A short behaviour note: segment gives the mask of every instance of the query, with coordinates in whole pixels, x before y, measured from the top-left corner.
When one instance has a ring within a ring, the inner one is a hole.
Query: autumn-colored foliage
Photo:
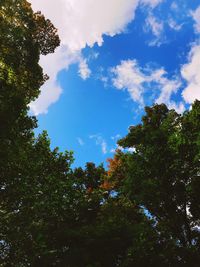
[[[117,150],[113,158],[109,158],[107,159],[108,165],[107,175],[104,176],[104,179],[102,185],[101,183],[101,188],[102,188],[109,191],[113,190],[117,190],[117,189],[123,180],[124,178],[124,167],[122,158],[123,154],[120,150]]]

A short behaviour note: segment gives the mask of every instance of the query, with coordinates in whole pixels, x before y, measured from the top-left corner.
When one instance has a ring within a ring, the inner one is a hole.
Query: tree
[[[28,104],[38,96],[40,88],[47,78],[43,73],[38,61],[41,54],[46,54],[54,51],[59,44],[59,39],[56,30],[49,20],[45,20],[44,16],[39,13],[33,13],[31,6],[26,0],[2,0],[0,3],[0,87],[0,142],[0,158],[2,159],[1,170],[1,185],[3,185],[4,178],[8,169],[9,164],[14,164],[14,159],[18,157],[17,152],[23,145],[33,138],[33,134],[32,130],[36,127],[36,119],[27,115],[28,108]]]
[[[42,168],[42,161],[34,160],[31,156],[36,157],[38,146],[42,147],[41,137],[37,140],[34,136],[33,130],[37,125],[35,118],[28,116],[28,104],[39,95],[41,85],[46,81],[47,77],[43,73],[38,61],[41,54],[46,54],[54,51],[59,44],[59,39],[56,30],[49,20],[46,20],[41,13],[33,13],[31,6],[26,0],[1,0],[0,5],[0,110],[0,157],[1,161],[0,168],[0,208],[1,212],[0,221],[0,238],[1,242],[0,247],[1,266],[27,266],[27,260],[23,248],[27,249],[26,245],[30,244],[31,232],[27,230],[31,225],[31,216],[34,216],[34,210],[30,217],[30,212],[35,203],[31,204],[27,197],[31,198],[30,189],[33,190],[32,198],[36,198],[40,183],[37,179],[41,178],[39,172],[38,168],[35,174],[29,166]],[[55,161],[62,156],[60,155],[55,156],[55,151],[50,153],[46,145],[46,154],[51,154],[51,162]],[[37,187],[34,186],[35,178],[38,182]],[[62,157],[66,160],[70,157],[67,155]],[[43,135],[44,144],[47,138]],[[54,174],[50,171],[48,177]],[[59,173],[59,166],[55,164]],[[43,169],[43,179],[45,174]]]
[[[41,85],[46,81],[47,77],[43,73],[38,61],[41,54],[46,54],[54,51],[59,44],[59,38],[55,29],[49,20],[45,20],[44,16],[39,13],[33,13],[31,6],[26,0],[2,0],[0,3],[0,87],[0,141],[1,145],[0,152],[0,157],[5,164],[9,164],[9,158],[13,161],[13,156],[8,154],[18,150],[17,146],[23,142],[27,142],[27,138],[33,138],[32,129],[36,127],[36,119],[32,118],[27,115],[28,108],[28,104],[36,98],[39,94]],[[1,164],[1,168],[7,169],[7,165]]]
[[[29,103],[35,99],[39,94],[41,85],[46,81],[47,77],[43,72],[38,62],[41,54],[45,54],[52,53],[59,44],[59,38],[56,30],[50,21],[45,19],[41,13],[34,13],[31,8],[31,5],[25,0],[2,0],[0,4],[0,88],[0,121],[1,125],[0,138],[8,138],[12,131],[11,128],[16,129],[16,133],[23,131],[18,127],[22,126],[21,121],[22,117],[31,128],[36,124],[30,125],[30,119],[26,117]]]
[[[128,153],[121,157],[126,168],[125,175],[125,181],[120,190],[129,196],[129,197],[151,214],[155,221],[155,228],[162,234],[175,241],[177,249],[174,254],[181,267],[184,263],[188,266],[197,266],[200,260],[199,256],[200,250],[200,234],[199,230],[200,214],[200,199],[198,195],[200,191],[200,101],[196,101],[193,105],[191,111],[187,111],[181,115],[177,114],[174,110],[169,110],[164,104],[146,108],[146,114],[142,119],[142,124],[135,126],[131,126],[128,135],[119,141],[119,144],[125,148],[135,147],[136,153]]]
[[[49,266],[48,264],[55,255],[54,247],[55,233],[58,225],[63,219],[71,221],[74,218],[73,209],[69,206],[73,204],[75,191],[70,180],[71,170],[70,166],[72,161],[72,155],[67,152],[65,154],[59,153],[57,149],[51,151],[50,146],[50,142],[45,133],[25,145],[18,153],[18,158],[12,158],[12,162],[11,159],[9,169],[6,174],[7,179],[5,184],[1,189],[1,193],[0,198],[1,202],[1,218],[0,222],[2,246],[1,258],[3,266]]]
[[[0,5],[0,157],[0,261],[1,267],[51,266],[84,267],[136,267],[149,266],[199,266],[200,238],[199,226],[200,218],[200,114],[200,102],[196,101],[191,110],[179,116],[174,110],[170,110],[164,105],[156,105],[147,109],[142,124],[130,128],[130,133],[118,143],[125,147],[135,147],[135,153],[125,153],[117,151],[113,159],[109,159],[108,171],[102,165],[96,167],[94,163],[87,163],[85,168],[72,168],[73,156],[71,152],[60,153],[58,148],[52,149],[46,131],[36,137],[33,130],[37,125],[37,119],[28,115],[28,106],[39,94],[39,88],[47,79],[38,63],[40,55],[52,53],[59,44],[59,38],[56,30],[50,21],[45,19],[40,12],[34,13],[26,0],[1,0]]]
[[[53,53],[55,49],[60,43],[57,31],[49,20],[46,20],[40,12],[33,13],[31,6],[26,0],[2,0],[0,4],[0,20],[1,24],[0,33],[1,38],[0,47],[1,71],[2,72],[1,81],[5,83],[4,86],[14,86],[16,90],[9,91],[9,96],[20,94],[22,99],[26,100],[26,104],[38,97],[40,87],[46,79],[42,72],[42,68],[38,65],[40,54],[45,55],[49,53]]]

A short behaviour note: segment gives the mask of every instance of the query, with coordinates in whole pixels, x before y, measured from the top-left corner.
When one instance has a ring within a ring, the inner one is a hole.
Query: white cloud
[[[88,66],[86,59],[81,59],[79,65],[79,72],[78,72],[80,77],[84,80],[85,80],[90,77],[91,73],[91,71]]]
[[[159,98],[155,99],[155,103],[162,104],[160,103],[165,103],[168,107],[170,109],[175,109],[178,113],[182,113],[185,109],[184,102],[176,103],[172,100],[171,99],[172,95],[177,93],[181,86],[181,84],[180,80],[176,77],[172,77],[171,79],[167,78],[167,72],[162,68],[160,69],[159,69],[152,71],[151,72],[149,79],[148,78],[150,84],[149,88],[153,87],[151,85],[152,82],[156,84],[157,88],[160,92]]]
[[[122,151],[123,152],[127,151],[129,150],[125,149],[117,144],[115,148],[110,149],[110,153],[114,153],[118,150]]]
[[[174,2],[176,1],[172,2],[171,7],[170,5],[171,10],[176,11],[178,10],[178,6],[176,2]]]
[[[174,30],[176,31],[180,31],[182,28],[183,24],[178,24],[174,19],[170,18],[168,22],[169,27]]]
[[[85,144],[82,138],[78,137],[77,140],[80,146],[83,146]]]
[[[140,68],[139,68],[136,60],[128,60],[124,61],[121,61],[121,64],[116,66],[116,67],[111,69],[111,71],[114,75],[113,82],[113,84],[117,89],[122,90],[128,90],[128,91],[130,95],[133,100],[140,103],[141,104],[143,104],[143,99],[142,94],[144,89],[142,85],[145,81],[146,79],[145,75],[141,72]]]
[[[194,25],[196,33],[200,33],[200,6],[193,12],[191,12],[193,18],[195,22],[195,25]]]
[[[120,61],[122,62],[111,70],[113,76],[112,80],[113,84],[117,89],[122,90],[127,90],[132,99],[140,104],[144,105],[145,100],[144,95],[148,90],[160,92],[158,98],[153,101],[159,104],[163,103],[167,104],[170,109],[174,109],[181,114],[185,109],[184,101],[189,104],[193,103],[196,99],[200,100],[200,45],[195,43],[192,47],[188,57],[188,62],[181,67],[180,73],[180,77],[173,77],[169,79],[167,72],[163,68],[157,69],[145,68],[141,68],[136,60],[132,60]],[[186,82],[186,85],[182,92],[183,101],[177,103],[172,100],[172,96],[178,92],[182,87],[183,85],[181,81],[180,81],[182,77]]]
[[[128,152],[133,153],[137,150],[133,147],[128,148],[124,148],[118,145],[116,145],[116,148],[112,148],[110,151],[110,153],[114,153],[118,150],[122,151],[123,152]]]
[[[96,143],[96,145],[100,145],[102,153],[105,154],[109,153],[108,152],[107,144],[104,138],[99,134],[94,134],[96,135],[90,135],[89,137],[90,139],[94,139]]]
[[[113,147],[111,150],[110,148],[110,153],[115,153],[116,151],[115,147],[114,149]]]
[[[187,84],[186,88],[183,90],[182,95],[184,99],[187,103],[191,103],[196,99],[200,100],[200,45],[194,45],[191,50],[189,54],[188,61],[188,63],[182,66],[181,73],[183,78],[186,80]]]
[[[134,12],[138,4],[138,0],[103,0],[99,1],[89,0],[42,0],[30,0],[33,4],[34,9],[40,9],[47,17],[51,19],[54,24],[59,30],[59,34],[63,43],[68,45],[71,50],[79,50],[83,48],[87,45],[92,46],[96,43],[101,46],[103,42],[103,34],[111,36],[122,32],[127,25],[134,17]]]
[[[176,91],[180,88],[181,84],[176,78],[169,80],[171,79],[166,78],[167,73],[166,72],[164,69],[161,69],[151,74],[152,81],[154,81],[159,84],[160,88],[161,88],[161,92],[159,98],[155,101],[158,103],[164,103],[169,102],[172,94],[178,92]],[[156,72],[158,74],[155,76]]]
[[[157,37],[158,37],[162,34],[163,28],[163,22],[158,21],[157,18],[152,15],[149,15],[146,20],[146,24],[148,28],[149,27],[154,35]]]
[[[121,137],[121,135],[119,134],[114,135],[116,136],[111,136],[111,140],[116,141],[120,139]]]
[[[152,32],[154,39],[149,42],[148,44],[151,46],[160,46],[164,41],[163,39],[164,25],[163,21],[158,20],[158,18],[157,18],[151,14],[149,14],[146,19],[145,22],[144,30]]]
[[[40,64],[43,68],[44,69],[44,73],[47,73],[50,77],[48,81],[43,85],[41,89],[41,93],[39,97],[36,101],[30,103],[30,108],[34,115],[44,114],[48,112],[48,109],[50,105],[56,102],[59,98],[62,92],[62,88],[60,86],[57,81],[57,73],[63,69],[67,69],[69,65],[78,61],[80,56],[76,53],[72,53],[68,51],[67,47],[63,46],[62,46],[57,49],[55,53],[51,54],[46,57],[42,56],[40,60]]]
[[[101,46],[103,42],[103,35],[113,36],[122,32],[125,31],[126,27],[134,18],[134,14],[140,0],[101,0],[101,1],[85,0],[29,0],[32,4],[32,6],[35,11],[39,10],[48,18],[49,18],[58,30],[61,41],[61,49],[54,53],[54,56],[50,55],[44,58],[41,58],[41,64],[46,66],[45,71],[52,79],[43,88],[42,86],[40,98],[30,105],[32,112],[36,115],[47,112],[49,106],[58,100],[62,91],[57,83],[56,78],[59,71],[73,63],[79,63],[80,67],[79,74],[84,79],[89,78],[90,72],[85,60],[81,55],[81,51],[87,45],[91,47],[96,43]]]
[[[112,80],[113,84],[117,89],[122,90],[127,90],[133,100],[141,105],[145,105],[144,93],[149,90],[153,90],[157,89],[160,94],[158,98],[153,100],[157,103],[166,103],[170,107],[175,108],[179,112],[184,110],[184,103],[176,104],[171,100],[172,95],[177,92],[181,85],[177,77],[171,79],[167,78],[167,73],[163,68],[157,69],[141,68],[136,60],[128,60],[124,61],[121,61],[121,64],[110,70],[114,76]]]
[[[173,101],[169,101],[168,106],[169,109],[173,109],[180,114],[182,114],[185,110],[186,109],[184,103],[183,102],[177,103]]]
[[[48,111],[49,106],[57,101],[62,93],[62,88],[58,85],[51,81],[48,81],[42,88],[39,98],[35,101],[30,103],[30,109],[33,114],[37,116],[37,115],[42,114],[46,114]]]
[[[105,139],[101,144],[103,154],[106,154],[107,152],[107,145],[105,141]]]
[[[108,79],[109,81],[108,77],[101,75],[100,75],[96,78],[99,80],[103,83],[104,87],[107,87],[108,85]]]
[[[162,0],[141,0],[141,3],[147,5],[148,5],[153,8],[154,8],[158,5],[164,1]]]
[[[133,147],[131,147],[126,150],[129,150],[127,151],[131,153],[136,152],[136,149]]]

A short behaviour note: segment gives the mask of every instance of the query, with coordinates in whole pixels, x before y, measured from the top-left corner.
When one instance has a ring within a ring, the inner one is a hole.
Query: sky
[[[75,161],[73,166],[84,166],[86,162],[104,163],[106,167],[106,160],[114,155],[117,145],[117,141],[128,133],[129,126],[140,123],[145,107],[158,103],[165,103],[169,108],[181,113],[190,108],[195,99],[200,99],[200,0],[79,0],[30,0],[34,11],[40,11],[57,27],[61,42],[60,47],[56,49],[55,53],[40,58],[41,65],[50,78],[41,89],[41,93],[38,99],[30,104],[30,112],[38,117],[38,125],[37,134],[47,129],[51,142],[52,148],[59,147],[61,151],[69,150],[74,152]]]

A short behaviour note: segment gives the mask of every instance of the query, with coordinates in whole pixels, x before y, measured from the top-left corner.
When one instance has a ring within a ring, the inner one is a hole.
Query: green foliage
[[[199,262],[199,255],[200,249],[199,245],[200,239],[200,234],[198,229],[200,220],[200,209],[198,193],[200,190],[199,184],[200,178],[200,148],[199,144],[200,136],[200,101],[196,101],[193,105],[191,111],[186,111],[182,116],[177,114],[174,110],[168,110],[165,105],[156,105],[151,108],[146,108],[146,114],[142,120],[142,124],[131,127],[128,135],[123,139],[119,141],[120,145],[126,147],[135,147],[136,153],[123,155],[123,161],[126,166],[125,182],[121,190],[137,203],[145,208],[153,217],[156,223],[156,227],[160,232],[165,234],[169,239],[173,239],[177,245],[178,252],[180,249],[180,254],[176,253],[177,258],[179,257],[182,264],[185,262],[190,263],[191,257],[195,261]],[[185,251],[182,256],[182,251]]]
[[[39,90],[41,86],[47,79],[46,75],[43,75],[42,69],[38,63],[40,54],[46,54],[54,51],[59,44],[59,38],[54,27],[49,20],[45,20],[44,16],[39,13],[33,13],[31,6],[26,0],[2,0],[0,3],[0,82],[0,122],[4,131],[7,127],[6,123],[8,120],[11,126],[16,121],[23,111],[27,111],[29,102],[39,96]]]

